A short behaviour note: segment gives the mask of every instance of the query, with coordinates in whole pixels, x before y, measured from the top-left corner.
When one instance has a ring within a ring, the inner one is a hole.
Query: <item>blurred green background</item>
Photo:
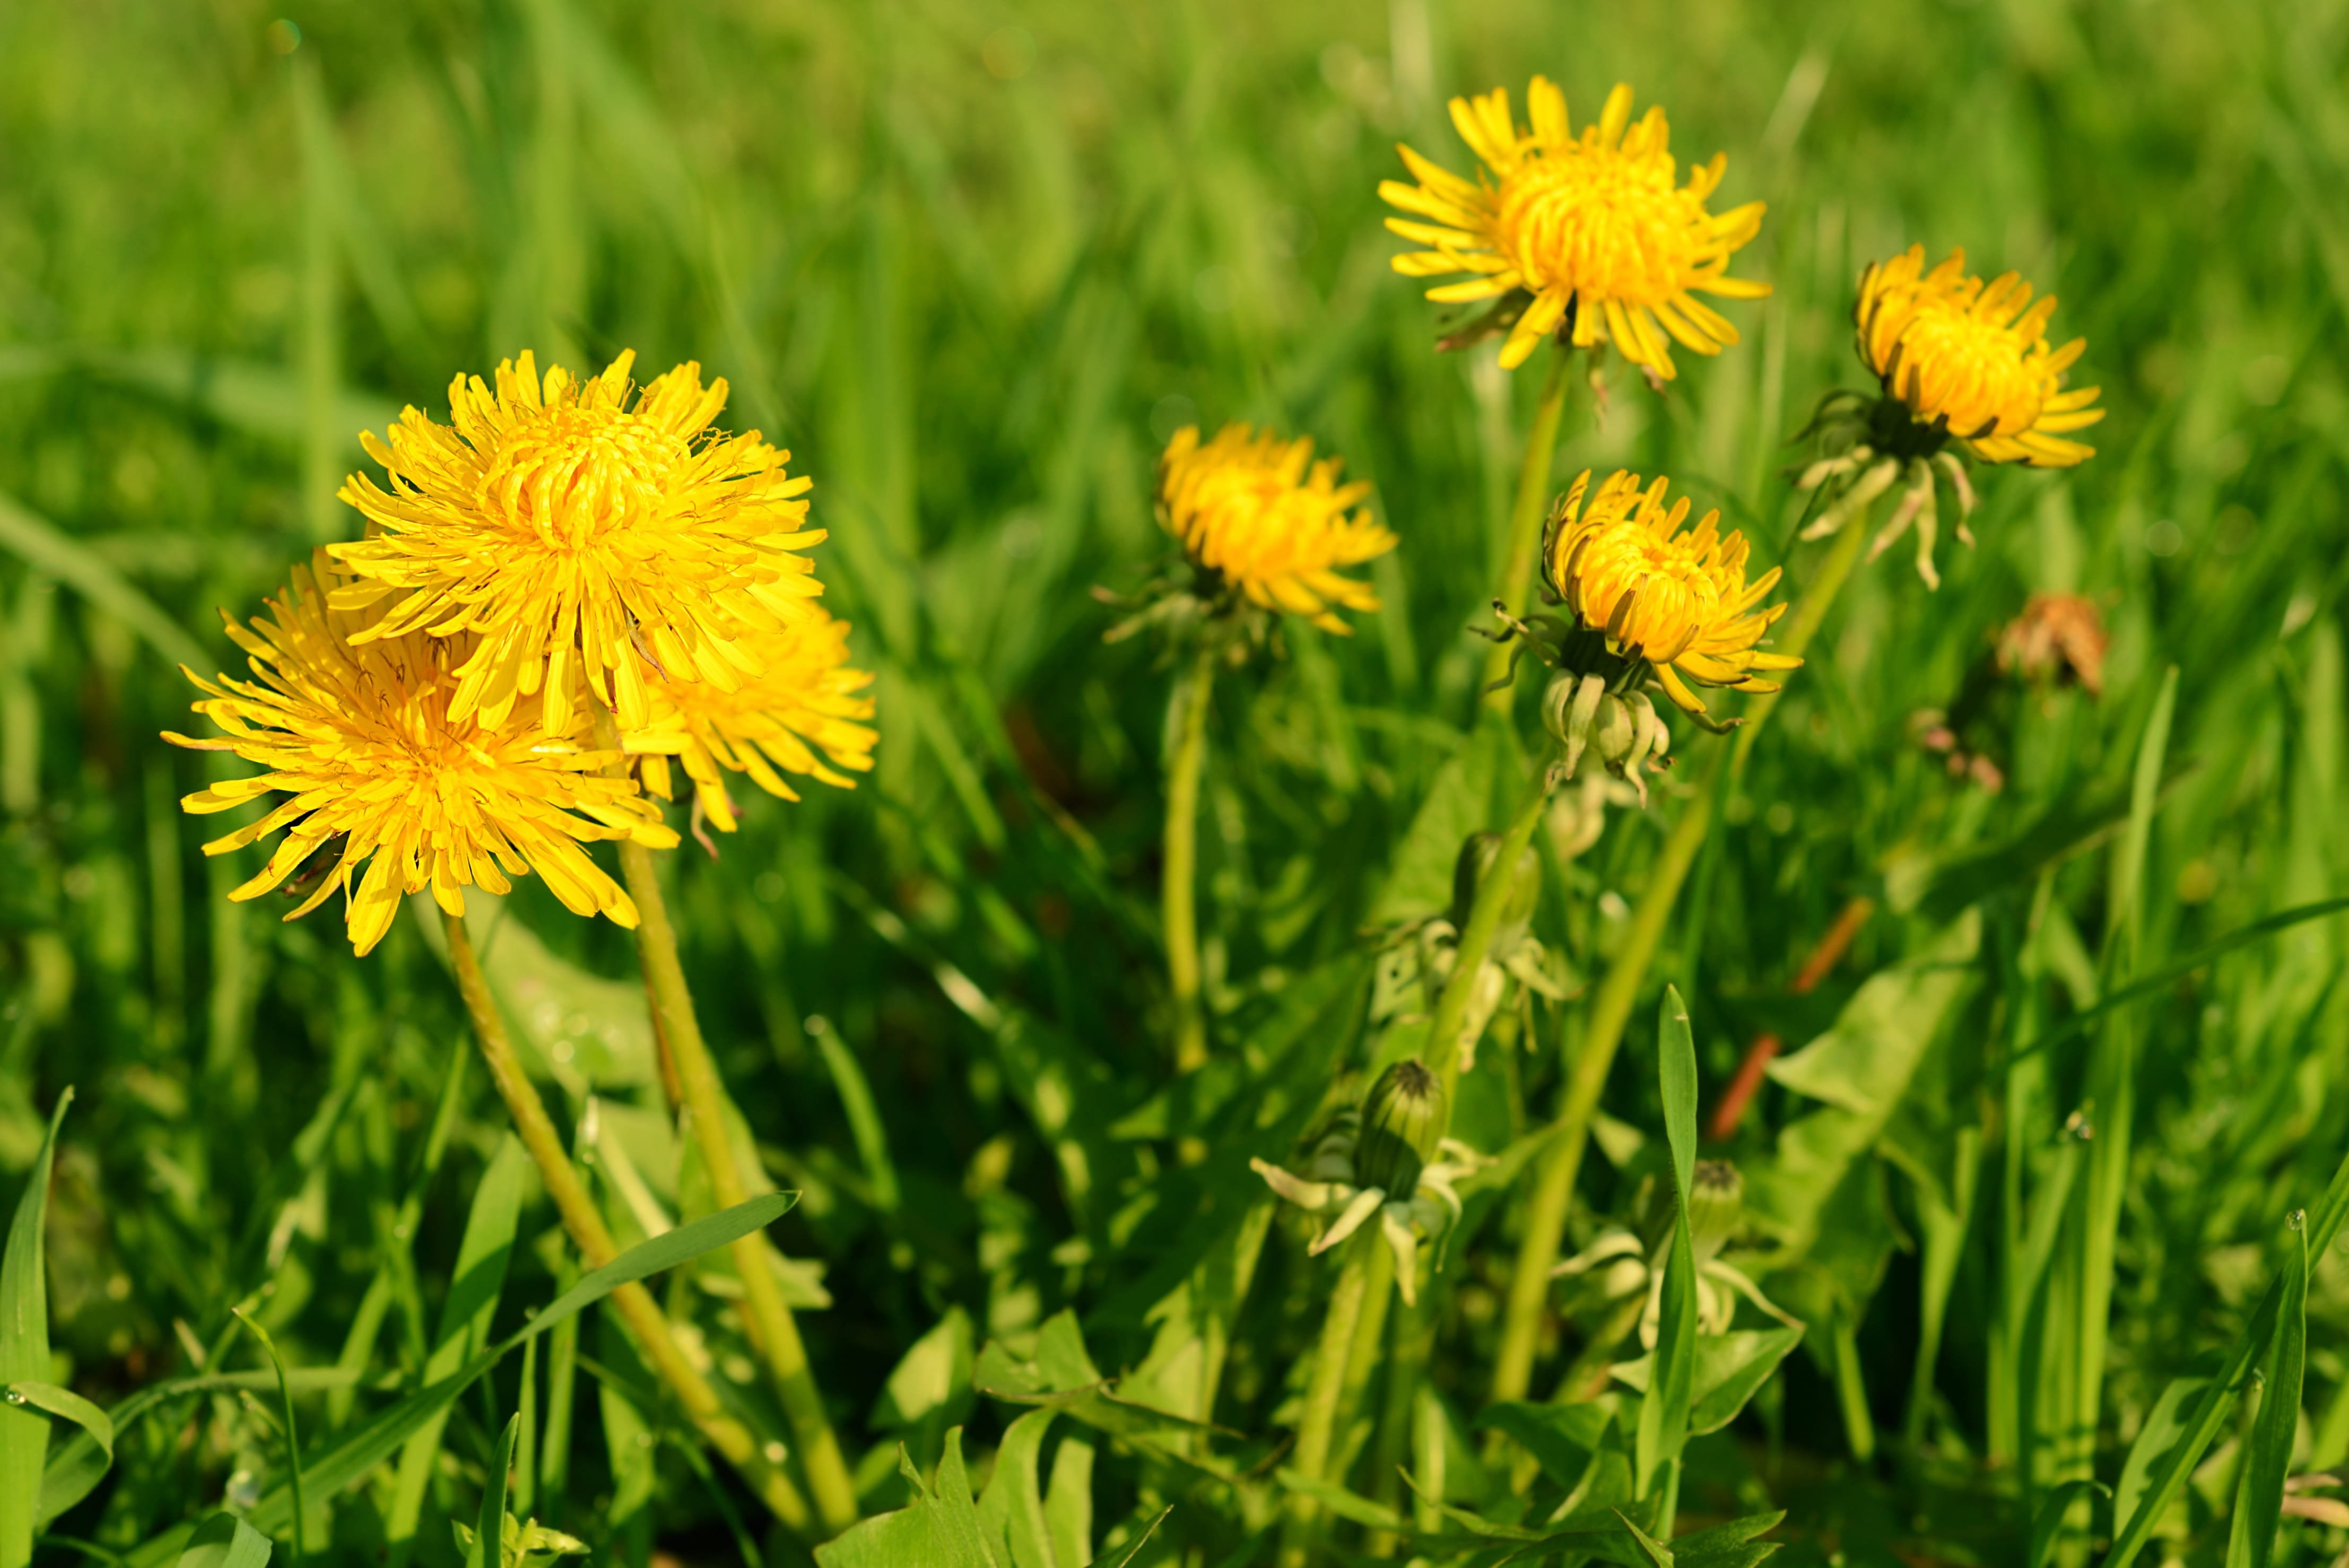
[[[952,1311],[1005,1337],[1077,1307],[1104,1366],[1133,1361],[1147,1289],[1198,1196],[1149,1130],[1107,1132],[1166,1076],[1155,931],[1165,673],[1143,643],[1102,646],[1094,583],[1130,588],[1161,558],[1151,466],[1182,424],[1237,418],[1310,435],[1373,483],[1402,547],[1375,566],[1385,609],[1343,640],[1291,624],[1283,655],[1219,690],[1203,841],[1210,996],[1226,1049],[1362,949],[1361,929],[1413,903],[1388,877],[1398,843],[1454,751],[1484,645],[1464,634],[1488,596],[1533,381],[1436,354],[1441,316],[1388,262],[1377,185],[1398,141],[1468,168],[1443,101],[1542,73],[1562,82],[1578,124],[1617,79],[1668,108],[1677,154],[1727,152],[1723,201],[1769,203],[1739,272],[1774,284],[1663,397],[1618,374],[1601,419],[1570,404],[1558,472],[1629,465],[1714,503],[1800,584],[1788,440],[1822,390],[1863,380],[1848,346],[1852,280],[1867,262],[1920,241],[2059,293],[2057,335],[2091,344],[2075,379],[2105,387],[2099,457],[2075,474],[1979,473],[1981,548],[1945,552],[1930,594],[1897,549],[1852,587],[1729,807],[1720,862],[1660,966],[1691,986],[1708,1096],[1758,1028],[1816,1033],[1859,976],[1915,949],[1944,917],[1953,865],[1982,896],[1988,981],[1918,1114],[1997,1140],[1988,1064],[2023,989],[2055,987],[2023,943],[2036,877],[2095,950],[2107,921],[2095,803],[2123,784],[2164,669],[2179,671],[2171,782],[2155,830],[2147,953],[2171,952],[2342,888],[2349,7],[2339,0],[1387,5],[301,4],[284,14],[238,0],[0,7],[0,1164],[28,1163],[66,1085],[82,1097],[67,1124],[52,1242],[56,1330],[76,1387],[112,1399],[218,1342],[229,1306],[266,1290],[265,1319],[304,1366],[346,1356],[368,1285],[412,1246],[369,1376],[413,1367],[476,1175],[502,1124],[472,1079],[448,1164],[411,1239],[390,1227],[409,1187],[461,1016],[434,953],[404,923],[375,957],[355,961],[329,912],[286,927],[221,898],[255,851],[215,863],[173,806],[205,760],[162,746],[189,726],[177,661],[232,656],[214,610],[249,614],[286,563],[358,520],[331,498],[358,445],[409,404],[527,348],[595,367],[625,346],[646,375],[687,357],[733,388],[730,419],[758,426],[814,478],[829,602],[880,676],[878,773],[854,793],[759,801],[714,863],[689,846],[674,860],[699,1006],[777,1179],[808,1197],[779,1234],[820,1263],[833,1309],[805,1315],[854,1460],[885,1496],[895,1420],[883,1380]],[[2200,974],[2147,1016],[2123,1225],[2106,1456],[2132,1437],[2161,1381],[2232,1330],[2283,1208],[2312,1197],[2349,1131],[2349,1036],[2330,925],[2310,925]],[[506,984],[574,1110],[591,1088],[658,1165],[626,937],[527,888]],[[2025,695],[1996,737],[2006,788],[1969,785],[1916,745],[1914,714],[1948,706],[1996,628],[2034,591],[2078,592],[2101,605],[2114,636],[2103,699]],[[74,1531],[118,1544],[212,1504],[233,1471],[266,1467],[250,1417],[222,1409],[184,1453],[155,1431]],[[1541,934],[1586,975],[1598,966],[1674,806],[1621,814],[1579,859],[1552,852]],[[1314,1276],[1275,1236],[1223,1418],[1268,1430],[1283,1365],[1310,1340]],[[1983,1453],[1983,1324],[1997,1267],[1983,1221],[1959,1276],[1940,1394],[1927,1429],[1952,1462]],[[1899,1244],[1875,1270],[1858,1341],[1881,1419],[1898,1425],[1916,1335],[1917,1267]],[[1473,1393],[1512,1246],[1456,1257],[1448,1343]],[[1791,1363],[1782,1452],[1841,1464],[1842,1430],[1823,1374]],[[1828,1485],[1797,1510],[1799,1541],[1933,1537]],[[1797,1006],[1785,985],[1855,896],[1888,909],[1819,996]],[[2336,1398],[2349,1284],[2328,1262],[2310,1422]],[[1552,1037],[1516,1072],[1491,1129],[1521,1130],[1558,1076]],[[665,1458],[657,1528],[716,1530],[709,1498]],[[1627,1059],[1609,1109],[1652,1125],[1652,1072]],[[1330,1067],[1359,1058],[1359,1021],[1307,1016]],[[1766,1089],[1740,1157],[1764,1159],[1792,1092]],[[2052,1139],[2078,1087],[2064,1059],[2035,1104]],[[1913,1216],[1890,1176],[1880,1206],[1904,1243]]]

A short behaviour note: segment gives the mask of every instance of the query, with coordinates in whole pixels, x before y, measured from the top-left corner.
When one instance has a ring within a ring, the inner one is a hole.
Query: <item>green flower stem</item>
[[[1461,1069],[1456,1042],[1473,996],[1477,975],[1486,959],[1509,895],[1510,872],[1532,839],[1548,799],[1549,785],[1546,768],[1534,782],[1504,836],[1490,873],[1481,878],[1465,929],[1459,934],[1453,970],[1441,992],[1428,1037],[1428,1065],[1444,1087],[1448,1110]]]
[[[1728,752],[1718,748],[1653,865],[1630,924],[1590,1006],[1557,1119],[1557,1132],[1539,1165],[1510,1289],[1491,1396],[1494,1400],[1522,1400],[1528,1387],[1551,1272],[1558,1259],[1568,1212],[1591,1122],[1618,1047],[1679,893],[1711,827],[1724,761],[1733,779],[1742,774],[1757,733],[1779,702],[1777,693],[1757,696],[1746,711],[1747,722]],[[1773,650],[1798,657],[1807,650],[1860,555],[1868,520],[1864,507],[1848,519],[1805,594],[1785,620]]]
[[[1372,1446],[1371,1477],[1373,1500],[1392,1507],[1404,1502],[1399,1471],[1408,1457],[1419,1386],[1423,1377],[1433,1338],[1430,1303],[1423,1296],[1418,1304],[1400,1303],[1395,1309],[1392,1345],[1381,1414]],[[1372,1557],[1393,1557],[1402,1542],[1392,1532],[1372,1531],[1366,1540],[1366,1552]]]
[[[1508,547],[1496,595],[1515,614],[1524,614],[1549,497],[1550,478],[1567,392],[1571,351],[1556,347],[1550,355],[1548,371],[1534,411],[1522,461],[1509,523]],[[1489,688],[1506,676],[1512,649],[1496,642],[1487,653],[1483,685]],[[1485,705],[1505,714],[1512,706],[1513,687],[1486,691]]]
[[[1363,1395],[1381,1361],[1396,1278],[1394,1255],[1391,1247],[1382,1243],[1371,1246],[1363,1304],[1350,1352],[1333,1431],[1348,1431],[1361,1411]],[[1374,1220],[1366,1229],[1376,1228],[1379,1222]]]
[[[719,1208],[733,1207],[749,1198],[728,1130],[723,1088],[700,1030],[650,850],[632,841],[621,841],[618,859],[640,919],[636,939],[653,1010],[674,1066],[687,1116]],[[762,1232],[754,1232],[731,1243],[732,1256],[743,1285],[746,1328],[767,1362],[771,1382],[797,1441],[802,1469],[824,1530],[834,1535],[857,1521],[859,1512],[854,1487],[790,1307],[781,1295],[777,1258]]]
[[[1212,690],[1215,655],[1212,645],[1203,640],[1186,681],[1178,686],[1179,734],[1168,768],[1167,810],[1164,837],[1162,909],[1172,999],[1175,1015],[1175,1065],[1179,1072],[1189,1072],[1206,1064],[1208,1053],[1201,978],[1195,900],[1197,813],[1206,748],[1206,720]]]
[[[1354,1341],[1366,1300],[1374,1251],[1385,1251],[1375,1217],[1342,1246],[1340,1271],[1328,1303],[1290,1467],[1307,1480],[1324,1480]],[[1309,1568],[1320,1506],[1314,1499],[1292,1493],[1280,1560],[1281,1568]]]
[[[537,1091],[520,1067],[502,1016],[489,988],[461,917],[442,915],[449,954],[482,1057],[568,1233],[590,1270],[609,1264],[619,1253],[600,1211],[581,1180]],[[686,1413],[713,1447],[735,1467],[778,1520],[794,1532],[805,1534],[812,1520],[808,1504],[788,1476],[765,1458],[751,1432],[726,1410],[718,1394],[685,1357],[663,1312],[642,1284],[631,1283],[618,1287],[610,1298],[647,1358],[670,1386]]]

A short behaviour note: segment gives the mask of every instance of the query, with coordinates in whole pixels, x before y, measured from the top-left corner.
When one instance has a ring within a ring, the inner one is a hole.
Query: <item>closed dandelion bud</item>
[[[1500,848],[1501,836],[1488,832],[1471,835],[1464,842],[1455,864],[1453,918],[1455,930],[1464,931],[1472,913],[1475,897],[1485,878],[1490,874]],[[1529,845],[1521,852],[1511,873],[1498,928],[1505,931],[1522,926],[1531,920],[1540,894],[1541,871],[1539,855]]]
[[[1610,693],[1602,699],[1593,727],[1592,742],[1600,758],[1612,772],[1623,773],[1627,761],[1632,758],[1635,744],[1642,738],[1638,715],[1625,699]]]
[[[1542,711],[1545,726],[1564,748],[1563,775],[1570,778],[1590,739],[1593,722],[1606,690],[1606,680],[1597,674],[1578,675],[1571,671],[1562,671],[1553,676],[1544,694]]]
[[[1362,1105],[1361,1130],[1353,1155],[1356,1185],[1380,1189],[1397,1200],[1407,1200],[1416,1192],[1422,1171],[1434,1155],[1449,1118],[1446,1091],[1433,1074],[1416,1058],[1407,1058],[1390,1067],[1373,1085]]]
[[[1698,1259],[1706,1259],[1717,1254],[1736,1233],[1743,1221],[1744,1179],[1733,1163],[1724,1161],[1700,1161],[1693,1169],[1689,1206],[1692,1248]]]

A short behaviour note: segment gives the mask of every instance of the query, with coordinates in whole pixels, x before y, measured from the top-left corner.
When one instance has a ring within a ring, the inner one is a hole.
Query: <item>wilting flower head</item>
[[[1390,1067],[1359,1109],[1347,1111],[1316,1141],[1302,1176],[1257,1158],[1249,1163],[1279,1197],[1331,1221],[1308,1251],[1317,1256],[1350,1237],[1375,1214],[1396,1263],[1396,1284],[1406,1304],[1415,1303],[1417,1244],[1421,1233],[1441,1241],[1463,1211],[1454,1183],[1489,1162],[1457,1140],[1441,1136],[1447,1100],[1439,1080],[1414,1058]]]
[[[1506,89],[1450,102],[1453,123],[1485,167],[1472,183],[1402,146],[1399,150],[1418,185],[1382,181],[1380,193],[1390,204],[1432,222],[1390,217],[1391,231],[1432,248],[1394,257],[1395,271],[1416,278],[1468,273],[1470,279],[1431,288],[1427,298],[1448,303],[1501,300],[1493,325],[1509,327],[1499,364],[1512,369],[1530,356],[1539,340],[1570,320],[1571,341],[1579,347],[1605,341],[1661,379],[1675,376],[1667,338],[1707,356],[1739,340],[1735,328],[1695,294],[1755,299],[1769,293],[1768,285],[1726,276],[1730,256],[1757,234],[1764,204],[1752,202],[1715,216],[1704,205],[1724,174],[1724,156],[1692,169],[1683,186],[1668,146],[1669,126],[1658,106],[1632,123],[1630,87],[1616,85],[1597,122],[1573,133],[1561,91],[1539,76],[1527,89],[1528,129],[1514,124]]]
[[[1312,462],[1310,438],[1288,441],[1235,422],[1203,445],[1195,426],[1178,430],[1159,461],[1158,511],[1163,525],[1182,542],[1191,562],[1216,588],[1234,590],[1257,607],[1298,613],[1327,631],[1345,634],[1350,629],[1334,610],[1375,611],[1380,603],[1371,588],[1336,570],[1367,562],[1395,548],[1397,537],[1363,510],[1347,515],[1371,490],[1368,482],[1338,484],[1339,458]]]
[[[630,898],[579,846],[584,841],[626,838],[663,849],[678,841],[631,779],[601,776],[619,755],[586,748],[587,714],[576,704],[561,729],[543,725],[536,697],[518,701],[502,724],[455,710],[459,665],[475,651],[472,635],[363,637],[380,622],[375,609],[333,609],[334,591],[349,581],[321,552],[249,628],[228,622],[229,635],[248,653],[255,680],[189,676],[208,696],[191,705],[225,732],[225,739],[165,738],[191,748],[231,752],[268,770],[184,797],[182,808],[198,815],[231,810],[274,792],[292,797],[259,820],[204,846],[207,855],[233,851],[283,828],[285,835],[261,872],[229,894],[235,901],[254,898],[297,874],[320,876],[316,890],[287,919],[309,913],[338,887],[346,893],[347,934],[359,954],[367,953],[388,931],[402,895],[429,888],[444,911],[461,913],[463,886],[506,893],[510,877],[537,872],[569,909],[633,928],[638,917]]]
[[[1858,510],[1904,480],[1907,487],[1891,518],[1870,546],[1872,558],[1916,525],[1918,572],[1930,587],[1940,585],[1932,552],[1938,531],[1937,475],[1949,482],[1960,506],[1959,537],[1969,545],[1973,493],[1955,454],[1945,449],[1952,439],[1982,463],[2073,467],[2094,456],[2094,449],[2066,437],[2104,418],[2097,387],[2064,390],[2064,374],[2085,349],[2085,338],[2055,349],[2044,334],[2057,301],[2047,295],[2032,304],[2032,287],[2012,272],[1988,283],[1965,273],[1962,249],[1928,272],[1920,243],[1889,261],[1873,263],[1862,273],[1855,312],[1859,357],[1879,382],[1883,396],[1871,406],[1853,393],[1836,394],[1818,421],[1831,453],[1805,472],[1801,489],[1826,488],[1830,500],[1803,537],[1834,533]]]
[[[335,590],[336,610],[387,605],[361,638],[473,633],[476,640],[460,668],[451,715],[501,724],[522,699],[543,695],[543,718],[550,732],[568,732],[577,670],[598,701],[615,707],[623,728],[643,727],[651,718],[645,673],[731,690],[760,671],[748,640],[802,616],[820,588],[803,554],[825,535],[804,527],[810,480],[785,473],[788,456],[752,433],[730,437],[711,429],[728,395],[723,379],[703,387],[698,364],[680,365],[636,393],[626,352],[600,376],[582,382],[559,366],[540,377],[528,352],[498,367],[494,390],[477,377],[453,380],[448,427],[410,407],[384,442],[366,434],[362,445],[388,470],[389,490],[355,474],[339,493],[370,520],[367,538],[328,548],[361,578]]]
[[[735,830],[735,814],[719,769],[744,774],[768,792],[790,801],[800,799],[783,775],[792,773],[841,788],[854,788],[854,780],[839,770],[869,771],[877,734],[862,721],[873,717],[872,673],[847,667],[849,626],[818,607],[812,617],[747,639],[763,671],[730,692],[708,683],[651,682],[647,686],[653,716],[650,726],[624,735],[625,748],[636,757],[647,789],[663,799],[673,798],[668,759],[675,756],[693,781],[702,812],[722,831]]]
[[[1999,631],[1994,655],[2000,670],[2028,682],[2061,685],[2075,681],[2094,697],[2102,696],[2104,659],[2111,640],[2095,603],[2082,595],[2063,593],[2033,593],[2020,615]]]

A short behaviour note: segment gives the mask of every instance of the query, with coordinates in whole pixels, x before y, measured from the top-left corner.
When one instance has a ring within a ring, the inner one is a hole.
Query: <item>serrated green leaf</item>
[[[935,1488],[925,1485],[900,1448],[901,1465],[916,1494],[910,1506],[862,1522],[829,1543],[815,1548],[818,1568],[1007,1568],[986,1545],[986,1532],[973,1498],[961,1454],[962,1428],[949,1430]]]

